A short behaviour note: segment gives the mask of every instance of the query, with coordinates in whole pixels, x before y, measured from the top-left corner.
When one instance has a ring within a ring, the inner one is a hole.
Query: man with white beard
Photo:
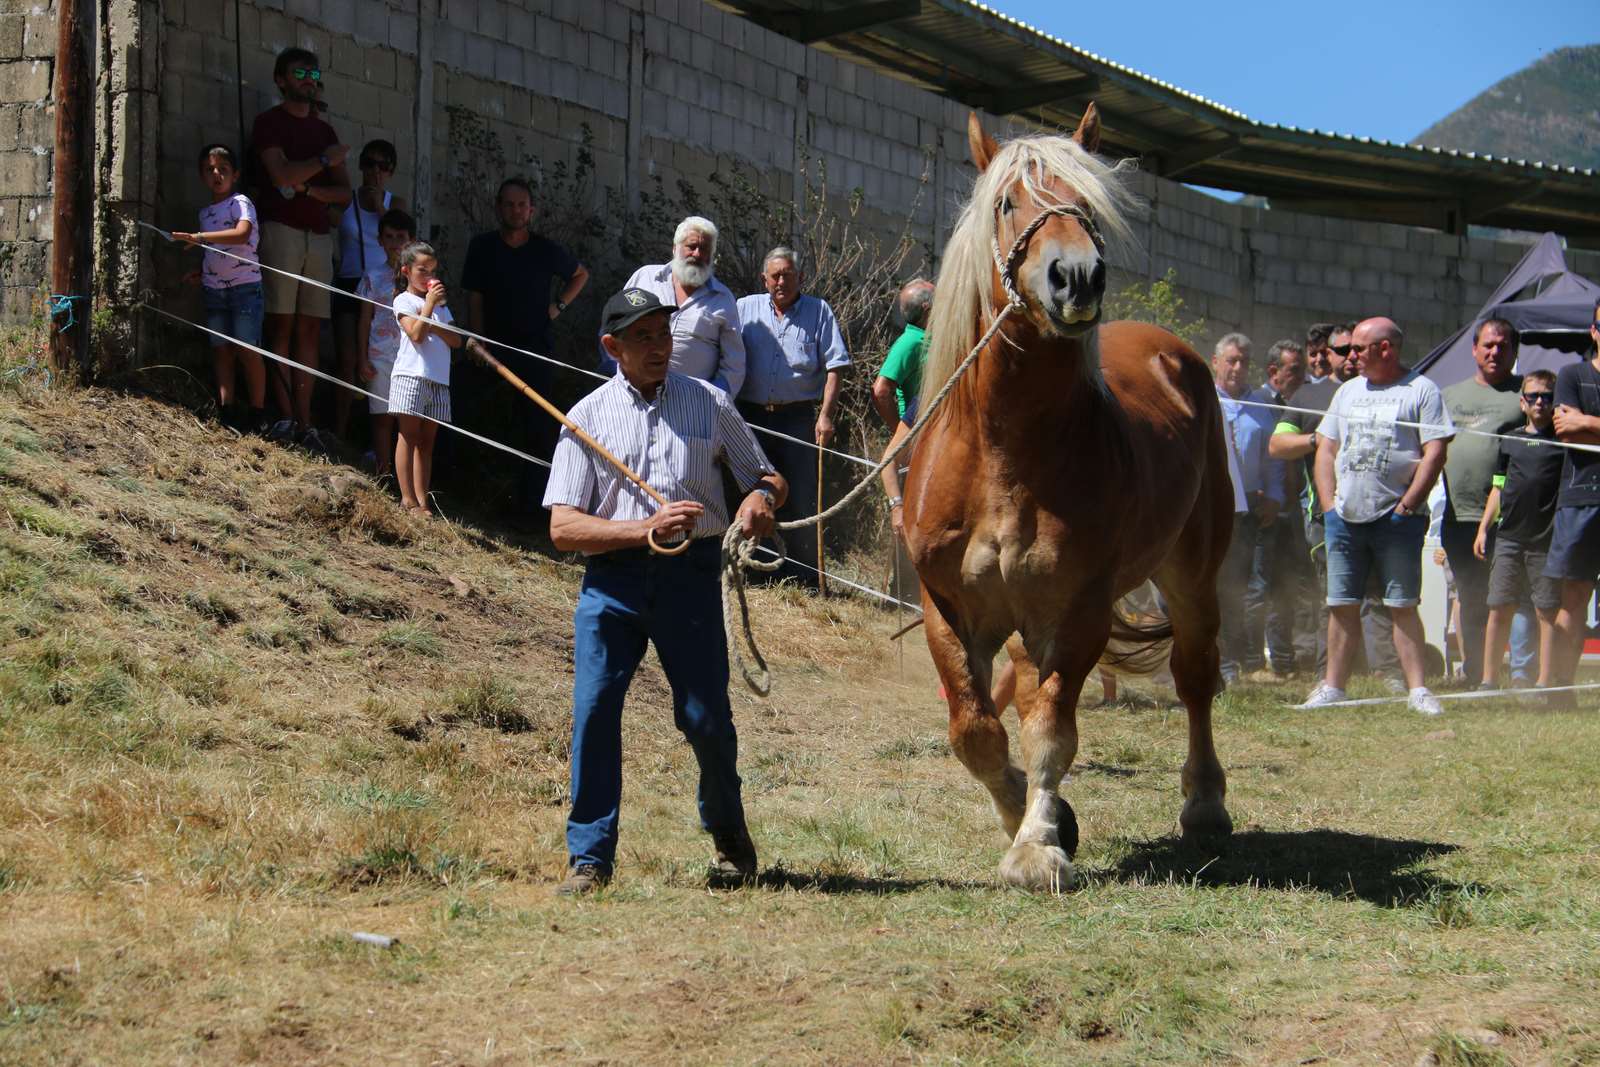
[[[635,271],[623,289],[641,288],[652,293],[664,305],[676,308],[671,317],[672,347],[670,371],[708,381],[732,397],[737,395],[744,381],[746,357],[735,297],[712,273],[718,232],[714,222],[694,215],[681,221],[674,234],[673,257],[670,263],[644,266]],[[615,369],[602,352],[605,370]]]

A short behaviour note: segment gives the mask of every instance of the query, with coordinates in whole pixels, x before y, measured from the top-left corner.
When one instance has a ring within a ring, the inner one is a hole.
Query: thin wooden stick
[[[827,578],[823,534],[824,524],[820,517],[816,527],[816,550],[819,579],[819,595],[827,596]],[[823,479],[824,470],[823,463],[824,454],[820,448],[816,451],[817,467],[817,505],[819,512],[824,511],[823,503],[823,494],[824,490]]]
[[[488,352],[484,346],[475,340],[469,339],[466,346],[470,354],[493,369],[504,379],[556,419],[582,442],[605,460],[662,506],[666,506],[669,501],[584,430],[568,418],[566,414],[530,387]],[[691,541],[687,538],[675,546],[663,547],[655,541],[654,530],[648,530],[647,542],[652,550],[662,555],[678,555],[690,547]]]

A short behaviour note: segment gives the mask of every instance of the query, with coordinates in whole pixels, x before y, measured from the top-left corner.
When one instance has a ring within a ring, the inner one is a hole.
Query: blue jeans
[[[622,784],[621,712],[627,691],[648,643],[653,643],[672,691],[675,723],[692,747],[700,767],[698,803],[702,827],[711,832],[742,830],[745,825],[736,763],[737,739],[727,692],[729,672],[719,587],[720,538],[698,540],[683,556],[667,557],[636,549],[592,557],[583,579],[575,619],[573,734],[570,760],[572,806],[566,830],[570,863],[612,870],[615,858]]]
[[[235,340],[260,347],[262,339],[264,304],[262,285],[257,281],[220,289],[202,288],[206,322],[210,329],[226,335]],[[211,335],[209,341],[212,347],[221,347],[231,342]]]
[[[1328,576],[1327,601],[1330,607],[1360,604],[1364,598],[1369,572],[1375,571],[1383,604],[1390,608],[1415,606],[1420,601],[1422,548],[1429,522],[1427,514],[1398,516],[1392,510],[1372,522],[1348,523],[1333,509],[1324,515]]]

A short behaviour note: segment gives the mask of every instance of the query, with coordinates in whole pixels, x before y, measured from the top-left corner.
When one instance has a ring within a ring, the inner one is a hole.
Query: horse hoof
[[[1231,837],[1233,830],[1232,821],[1221,800],[1201,800],[1192,797],[1184,806],[1179,819],[1184,844],[1199,846],[1220,847]]]
[[[1077,881],[1077,874],[1065,851],[1057,846],[1031,842],[1012,846],[1000,864],[1000,875],[1005,882],[1026,889],[1059,893],[1075,888]]]

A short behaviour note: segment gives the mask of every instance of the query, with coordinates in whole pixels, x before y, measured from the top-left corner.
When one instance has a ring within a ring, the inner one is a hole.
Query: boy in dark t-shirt
[[[1572,683],[1587,631],[1587,611],[1600,570],[1600,452],[1568,448],[1564,460],[1550,550],[1545,573],[1562,582],[1561,604],[1556,623],[1556,653],[1560,660],[1553,675],[1559,684]],[[1563,367],[1557,375],[1554,393],[1556,435],[1565,444],[1600,446],[1600,300],[1591,317],[1590,335],[1594,350],[1586,361]],[[1573,693],[1551,694],[1555,704],[1572,705]]]
[[[1518,604],[1531,596],[1540,629],[1540,687],[1550,685],[1557,612],[1561,601],[1561,583],[1545,574],[1565,450],[1559,447],[1553,425],[1555,375],[1544,369],[1527,374],[1520,389],[1520,402],[1527,424],[1500,442],[1497,468],[1472,550],[1480,561],[1492,554],[1487,593],[1488,616],[1480,689],[1498,689],[1502,654]],[[1498,518],[1499,527],[1490,546],[1490,532]]]

